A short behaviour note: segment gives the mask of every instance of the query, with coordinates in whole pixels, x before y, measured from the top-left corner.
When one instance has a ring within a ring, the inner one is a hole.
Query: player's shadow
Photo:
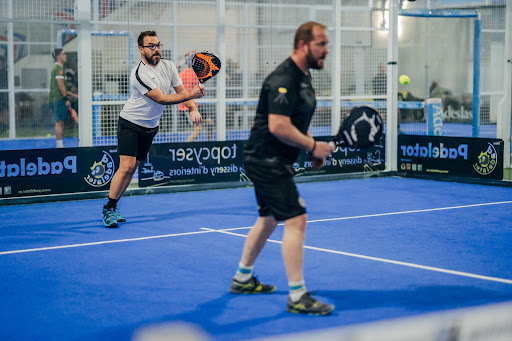
[[[214,299],[198,305],[189,311],[179,314],[171,314],[160,316],[159,318],[142,322],[98,335],[98,339],[109,339],[130,340],[134,334],[146,328],[153,326],[169,326],[178,325],[183,322],[192,327],[196,327],[212,339],[217,335],[231,333],[235,333],[246,330],[248,326],[257,329],[259,325],[291,316],[280,304],[277,312],[272,312],[272,309],[267,310],[262,314],[254,313],[254,310],[258,310],[258,298],[254,297],[256,305],[249,305],[238,313],[236,322],[229,318],[238,308],[235,302],[249,295],[235,295],[228,292]],[[266,295],[269,299],[278,301],[279,303],[286,302],[288,291],[277,291],[270,295]],[[262,317],[253,317],[258,315]]]
[[[167,221],[171,221],[179,219],[194,218],[198,218],[198,212],[202,216],[237,216],[244,215],[257,217],[257,212],[254,206],[232,207],[228,210],[215,208],[209,209],[202,209],[199,211],[196,209],[183,211],[185,210],[178,211],[171,208],[165,211],[155,212],[152,214],[146,214],[141,210],[138,215],[137,212],[132,212],[130,222]]]
[[[490,290],[486,290],[468,286],[424,286],[422,287],[415,287],[408,290],[377,290],[373,291],[353,290],[349,290],[331,291],[327,290],[317,291],[317,294],[326,298],[332,303],[336,305],[336,311],[382,308],[402,308],[424,312],[448,309],[454,309],[466,306],[472,306],[500,302],[512,299],[512,292],[503,292]]]

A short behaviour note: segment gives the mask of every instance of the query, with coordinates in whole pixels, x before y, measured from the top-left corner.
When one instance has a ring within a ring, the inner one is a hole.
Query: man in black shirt
[[[282,243],[282,251],[290,289],[287,310],[291,312],[318,315],[327,315],[333,310],[334,306],[322,303],[312,297],[306,288],[303,276],[303,248],[307,217],[304,200],[300,197],[293,178],[294,174],[293,165],[302,149],[308,151],[313,161],[313,167],[319,169],[325,164],[326,158],[332,154],[335,148],[325,142],[315,141],[308,130],[316,105],[315,93],[309,70],[323,68],[327,52],[328,39],[325,26],[316,22],[307,22],[298,28],[295,35],[293,53],[267,77],[262,88],[253,127],[245,149],[245,170],[254,185],[259,209],[259,217],[249,234],[244,247],[238,270],[233,278],[230,291],[239,294],[270,293],[275,291],[275,286],[262,284],[252,273],[254,263],[268,238],[277,226],[279,221],[284,221],[284,233]]]

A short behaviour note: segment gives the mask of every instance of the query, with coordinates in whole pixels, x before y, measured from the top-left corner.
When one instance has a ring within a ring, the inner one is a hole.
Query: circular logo
[[[482,175],[487,175],[493,172],[497,165],[497,152],[494,146],[489,142],[487,150],[483,151],[479,154],[477,162],[473,164],[473,168],[474,168],[476,172]]]
[[[100,161],[96,161],[91,165],[89,174],[83,178],[90,185],[94,187],[100,187],[104,186],[110,182],[115,172],[115,166],[114,161],[111,155],[103,150],[103,155]]]
[[[306,204],[302,197],[299,196],[298,201],[299,205],[304,208],[306,207]]]

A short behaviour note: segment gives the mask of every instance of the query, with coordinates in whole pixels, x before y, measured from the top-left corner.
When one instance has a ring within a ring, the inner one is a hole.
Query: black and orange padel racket
[[[205,82],[216,75],[220,71],[221,67],[221,62],[219,58],[214,53],[207,51],[203,51],[195,54],[192,61],[192,67],[194,71],[197,76],[200,83],[204,83]]]

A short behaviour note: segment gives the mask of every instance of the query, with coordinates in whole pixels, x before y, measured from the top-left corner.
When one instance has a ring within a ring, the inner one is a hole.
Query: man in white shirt
[[[130,79],[132,94],[120,114],[118,125],[118,149],[120,157],[120,163],[119,168],[114,175],[111,182],[109,192],[109,200],[102,210],[103,223],[107,227],[113,228],[118,227],[118,222],[126,221],[117,208],[118,201],[130,183],[140,162],[145,159],[150,148],[154,137],[158,131],[160,118],[166,105],[182,103],[189,109],[189,117],[195,125],[201,124],[202,118],[193,100],[204,96],[204,86],[200,84],[189,91],[184,87],[175,64],[170,61],[161,59],[161,44],[155,31],[144,31],[138,36],[138,45],[141,56],[141,60],[137,67],[132,71]],[[176,94],[171,94],[171,87],[175,90]]]

